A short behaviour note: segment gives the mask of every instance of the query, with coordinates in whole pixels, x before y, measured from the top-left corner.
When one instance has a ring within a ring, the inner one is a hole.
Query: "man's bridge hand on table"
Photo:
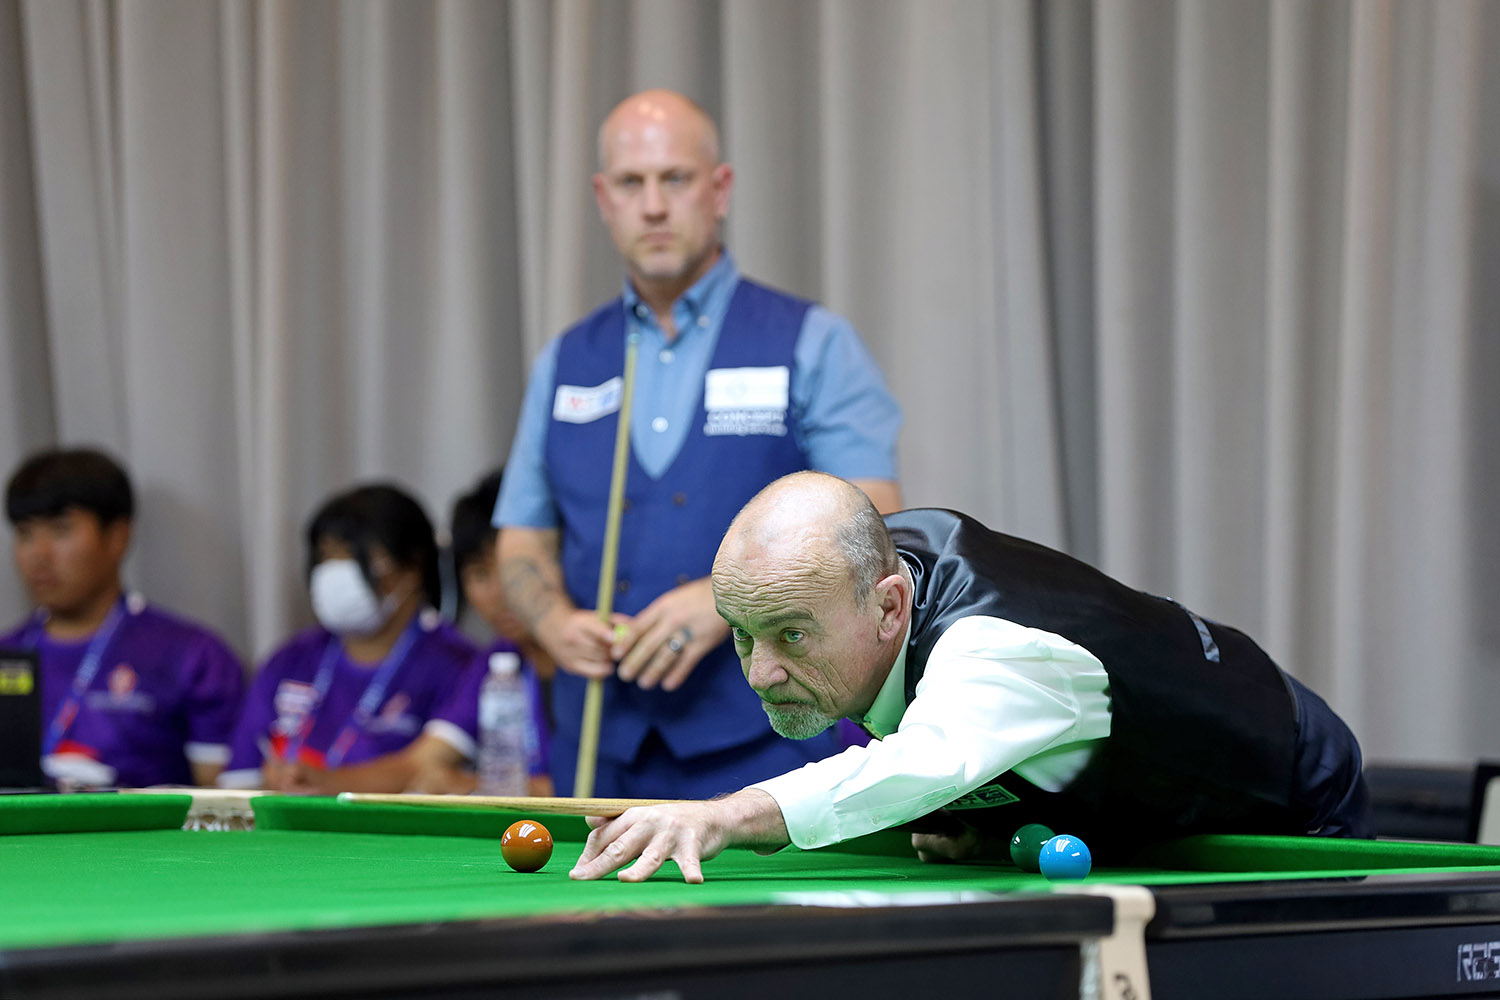
[[[756,789],[746,789],[721,799],[631,808],[613,818],[589,817],[588,822],[593,829],[576,864],[568,875],[575,880],[595,880],[616,872],[621,882],[641,882],[653,876],[668,859],[676,862],[686,882],[696,884],[704,882],[701,863],[718,855],[725,847],[742,846],[764,851],[778,850],[789,842],[780,810],[772,796]]]

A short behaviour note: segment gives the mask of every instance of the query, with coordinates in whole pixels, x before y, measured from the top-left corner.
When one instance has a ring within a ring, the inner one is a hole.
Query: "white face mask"
[[[328,559],[313,567],[310,580],[311,603],[318,621],[334,634],[364,636],[378,632],[389,621],[401,602],[394,592],[379,600],[361,571],[358,563],[352,559]]]

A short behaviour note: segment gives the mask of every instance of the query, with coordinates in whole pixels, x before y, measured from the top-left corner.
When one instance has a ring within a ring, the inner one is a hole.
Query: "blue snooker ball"
[[[1085,843],[1077,837],[1065,834],[1052,837],[1043,846],[1039,854],[1038,861],[1041,873],[1050,881],[1083,879],[1090,873],[1092,863],[1091,854]]]

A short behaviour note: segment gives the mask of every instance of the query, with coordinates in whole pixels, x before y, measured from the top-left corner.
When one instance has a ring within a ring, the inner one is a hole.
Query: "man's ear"
[[[872,597],[876,602],[881,614],[878,629],[879,640],[883,642],[899,639],[905,630],[909,616],[911,603],[911,584],[903,574],[897,573],[888,576],[876,583]]]
[[[106,552],[117,565],[122,562],[129,548],[132,534],[132,521],[127,518],[120,518],[101,528],[101,533],[104,543]]]
[[[610,204],[608,199],[607,176],[601,172],[592,175],[592,187],[601,220],[608,226],[610,220]]]
[[[714,193],[716,216],[721,222],[727,218],[734,177],[733,168],[727,163],[719,163],[713,167],[710,176],[712,186]]]

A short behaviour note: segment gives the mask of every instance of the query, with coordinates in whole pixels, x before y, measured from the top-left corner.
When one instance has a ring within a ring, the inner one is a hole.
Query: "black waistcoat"
[[[993,616],[1063,636],[1095,654],[1108,674],[1112,732],[1083,772],[1060,793],[1043,792],[1011,772],[996,780],[1020,802],[959,814],[1004,836],[1023,822],[1043,821],[1057,831],[1077,834],[1107,856],[1143,840],[1194,832],[1301,832],[1307,816],[1295,803],[1294,760],[1297,732],[1296,703],[1281,669],[1248,637],[1234,629],[1199,618],[1175,602],[1126,587],[1083,562],[1043,546],[991,531],[965,515],[941,509],[914,509],[885,518],[916,587],[906,663],[906,698],[909,705],[935,642],[956,620],[973,615]]]

